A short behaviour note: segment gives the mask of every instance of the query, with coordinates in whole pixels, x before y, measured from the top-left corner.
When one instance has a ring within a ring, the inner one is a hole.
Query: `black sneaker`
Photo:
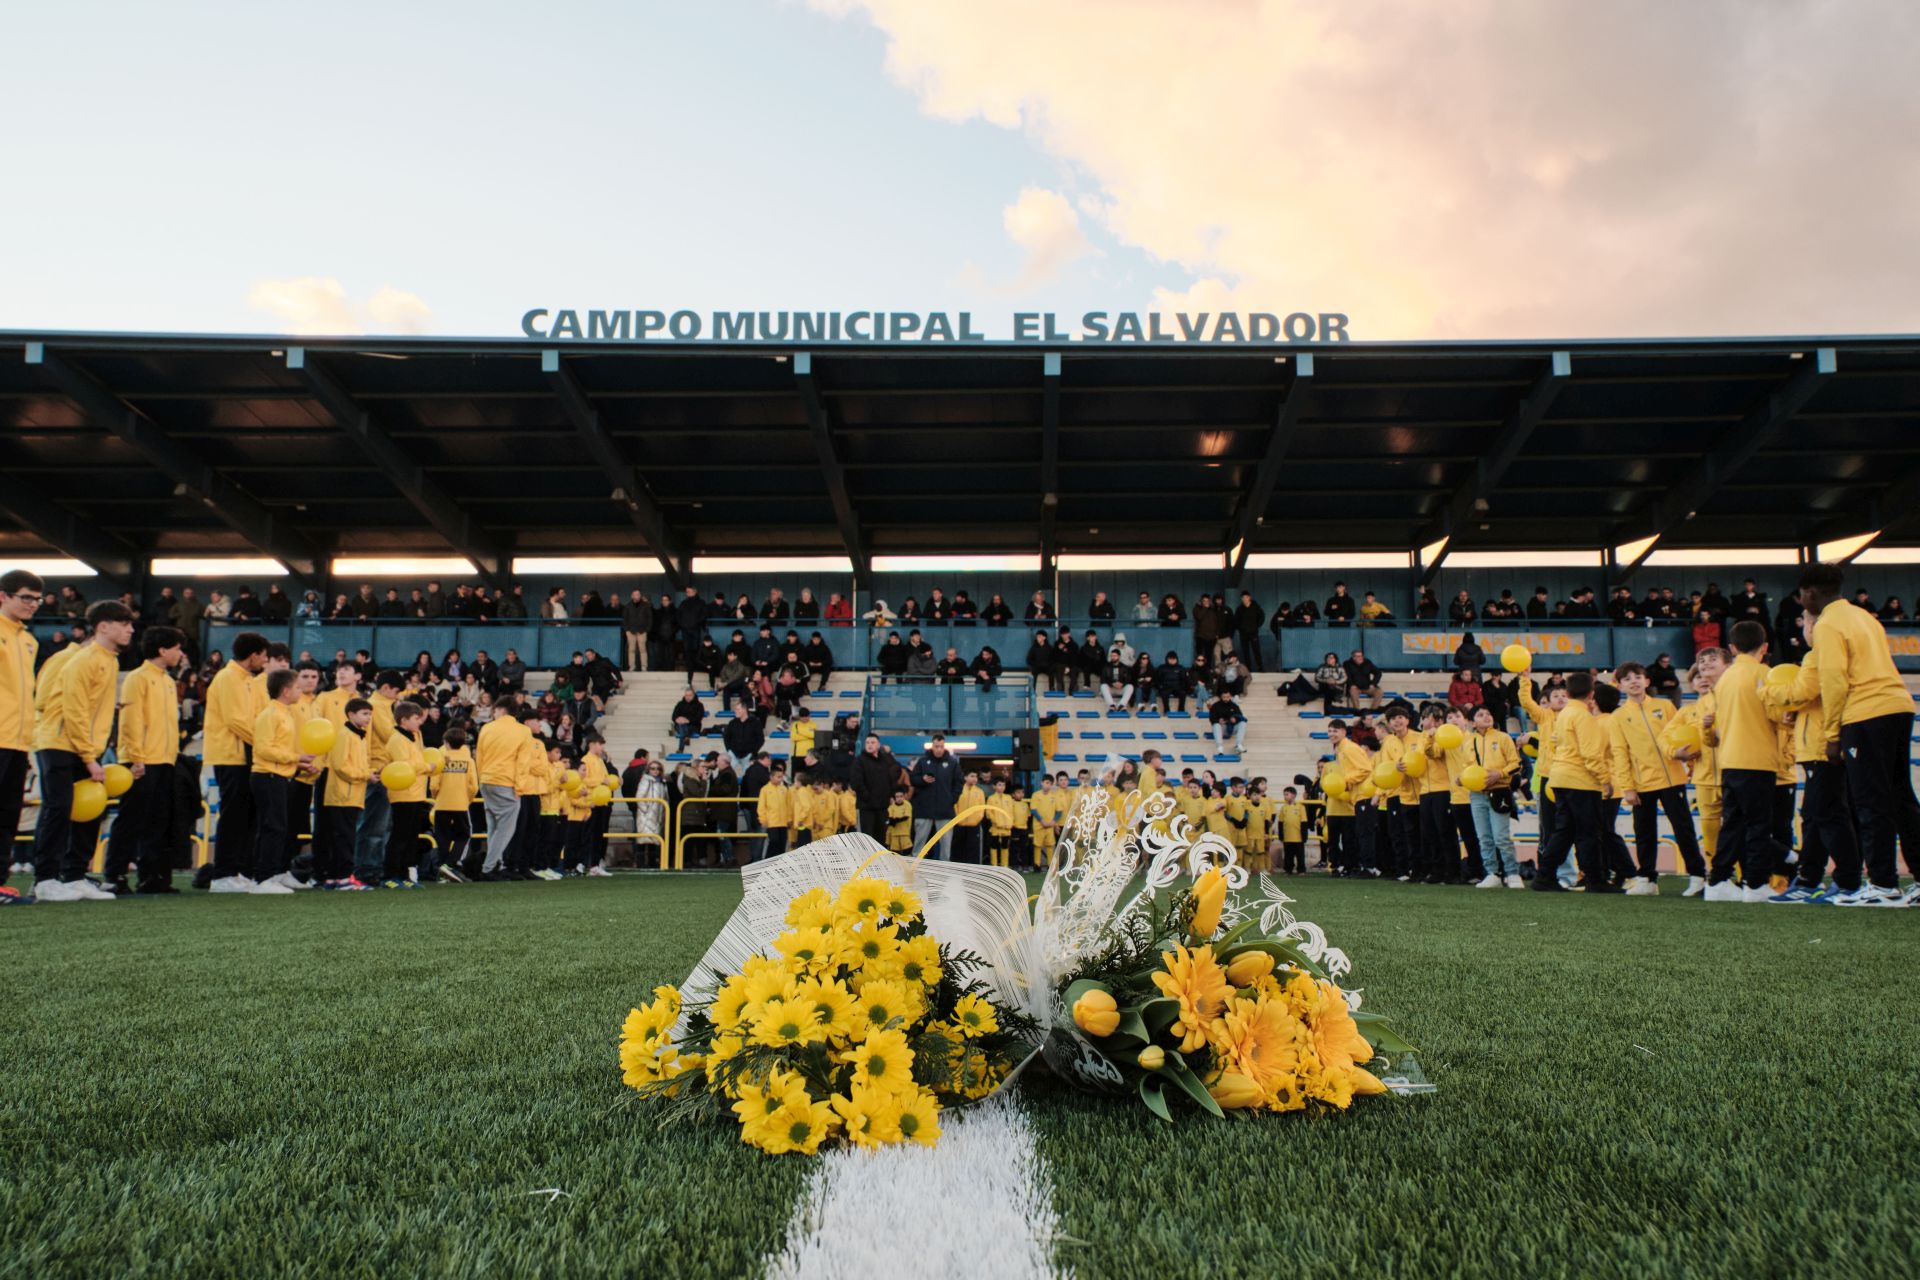
[[[134,895],[133,886],[124,878],[105,880],[94,881],[97,888],[116,897],[130,897]]]
[[[155,883],[141,883],[135,888],[135,893],[140,896],[148,896],[172,894],[179,894],[179,890],[169,883],[153,882]]]
[[[1535,876],[1529,886],[1532,891],[1549,892],[1568,892],[1559,882],[1556,877],[1550,876]]]

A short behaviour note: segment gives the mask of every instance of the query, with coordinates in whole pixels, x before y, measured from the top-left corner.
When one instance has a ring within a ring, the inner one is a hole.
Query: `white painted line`
[[[1007,1089],[982,1104],[941,1113],[942,1134],[934,1149],[911,1145],[874,1150],[838,1149],[821,1158],[789,1226],[786,1250],[768,1263],[767,1280],[851,1280],[983,1277],[1004,1280],[1053,1277],[1052,1244],[1058,1233],[1051,1179],[1024,1111]]]

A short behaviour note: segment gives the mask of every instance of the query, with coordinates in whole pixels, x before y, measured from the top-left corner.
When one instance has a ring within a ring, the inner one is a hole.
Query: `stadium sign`
[[[862,311],[803,311],[587,310],[534,308],[523,313],[520,327],[525,337],[548,341],[650,341],[805,344],[858,342],[1131,345],[1273,345],[1351,341],[1346,313],[1182,312],[1087,311],[1063,328],[1057,312],[1016,312],[1011,315],[1011,337],[994,337],[975,328],[972,312]]]
[[[1484,651],[1496,655],[1507,646],[1517,644],[1536,654],[1549,655],[1582,655],[1587,652],[1585,631],[1550,632],[1546,631],[1525,631],[1521,632],[1476,632],[1477,642]],[[1451,655],[1459,648],[1463,638],[1462,633],[1403,631],[1401,635],[1401,650],[1402,654]]]

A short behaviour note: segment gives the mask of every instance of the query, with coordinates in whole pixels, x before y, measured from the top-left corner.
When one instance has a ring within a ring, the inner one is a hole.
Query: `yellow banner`
[[[1489,656],[1489,662],[1497,663],[1499,652],[1511,644],[1519,644],[1536,654],[1581,655],[1586,653],[1585,633],[1580,631],[1560,632],[1529,631],[1516,633],[1474,632],[1476,641]],[[1402,631],[1401,636],[1401,651],[1406,654],[1451,655],[1459,648],[1463,633]]]

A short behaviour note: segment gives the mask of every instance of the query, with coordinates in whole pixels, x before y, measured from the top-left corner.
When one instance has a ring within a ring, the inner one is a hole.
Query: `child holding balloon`
[[[249,781],[255,819],[253,836],[254,872],[249,894],[282,895],[313,886],[296,879],[289,870],[289,802],[293,777],[300,771],[312,772],[315,757],[302,746],[293,706],[299,699],[298,675],[283,667],[267,673],[266,690],[268,701],[253,723],[253,755]]]
[[[328,839],[318,842],[316,872],[323,886],[336,889],[365,890],[375,887],[351,874],[355,837],[364,809],[366,785],[370,775],[368,735],[373,709],[367,698],[351,697],[341,705],[342,723],[326,752],[327,765],[320,812]],[[316,717],[303,730],[315,742],[322,732],[316,726],[332,721]]]
[[[177,689],[172,672],[180,659],[185,636],[171,626],[153,626],[141,635],[142,664],[121,682],[117,756],[130,771],[131,785],[123,796],[109,837],[105,875],[117,896],[126,889],[125,878],[130,867],[137,869],[139,894],[173,893],[165,838],[171,827],[174,774],[180,740]]]
[[[467,876],[457,869],[465,860],[471,839],[470,807],[478,792],[477,775],[464,728],[455,727],[447,730],[443,742],[440,768],[432,776],[430,787],[432,795],[433,835],[436,844],[441,877],[463,883]]]
[[[384,888],[399,889],[414,886],[416,861],[421,859],[420,842],[427,825],[427,791],[429,768],[418,736],[425,710],[417,703],[402,700],[393,706],[394,731],[386,741],[388,763],[381,769],[381,779],[391,805],[392,824],[385,852]],[[434,874],[430,860],[425,869],[426,876]]]

